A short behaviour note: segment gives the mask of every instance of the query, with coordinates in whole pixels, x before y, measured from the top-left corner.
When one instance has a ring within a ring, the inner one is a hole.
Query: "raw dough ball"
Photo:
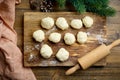
[[[88,28],[91,27],[93,24],[93,19],[91,18],[92,17],[86,16],[82,19],[84,25],[86,25],[84,26]]]
[[[36,41],[41,42],[45,39],[45,33],[41,30],[37,30],[33,33],[33,37]]]
[[[69,26],[65,18],[61,17],[59,17],[56,21],[56,23],[57,27],[61,29],[62,30],[68,29]]]
[[[79,33],[78,31],[77,37],[77,41],[80,43],[85,43],[87,40],[87,33],[85,32],[80,31]]]
[[[56,32],[52,33],[51,33],[49,37],[49,40],[55,43],[58,43],[61,39],[61,34]]]
[[[64,37],[64,40],[67,45],[71,45],[75,43],[76,40],[74,35],[71,33],[66,33]]]
[[[63,62],[64,61],[66,61],[69,57],[69,53],[66,49],[62,48],[60,48],[56,55],[57,59]]]
[[[51,29],[54,25],[54,19],[50,17],[45,17],[47,18],[43,18],[41,21],[41,26],[46,29]]]
[[[41,56],[47,59],[48,58],[50,58],[53,53],[53,52],[50,46],[46,44],[44,44],[41,48],[40,52]]]
[[[79,19],[73,19],[70,24],[71,24],[71,27],[75,29],[79,29],[82,28],[82,21]]]

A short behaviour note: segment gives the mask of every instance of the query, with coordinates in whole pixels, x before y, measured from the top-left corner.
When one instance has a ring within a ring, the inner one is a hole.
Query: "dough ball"
[[[69,57],[69,53],[66,49],[62,48],[60,48],[56,55],[57,59],[63,62],[64,61],[66,61]]]
[[[61,39],[61,34],[56,32],[52,33],[51,33],[49,37],[49,40],[55,43],[58,43]]]
[[[77,37],[77,41],[80,43],[85,43],[87,40],[87,33],[85,32],[80,31],[79,33],[78,31]]]
[[[70,24],[72,28],[77,29],[83,28],[82,27],[82,21],[79,19],[73,19]]]
[[[91,17],[87,16],[85,16],[82,20],[84,25],[85,25],[86,28],[90,28],[93,24],[93,19]]]
[[[50,46],[46,44],[44,44],[41,48],[40,53],[42,57],[48,59],[46,58],[50,58],[53,53],[53,52]]]
[[[42,30],[38,30],[33,33],[33,37],[36,41],[41,42],[45,39],[45,34]]]
[[[54,25],[54,19],[50,17],[45,17],[47,18],[43,18],[41,21],[41,26],[46,29],[51,29]]]
[[[64,37],[64,40],[67,45],[71,45],[75,43],[76,40],[74,35],[71,33],[66,33]]]
[[[69,26],[65,18],[61,17],[59,17],[56,21],[56,23],[57,27],[61,29],[62,30],[68,29]]]

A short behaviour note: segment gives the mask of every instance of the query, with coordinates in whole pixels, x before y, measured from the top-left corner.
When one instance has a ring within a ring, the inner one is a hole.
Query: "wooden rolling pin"
[[[77,70],[81,68],[84,69],[86,69],[98,61],[106,56],[110,53],[110,49],[115,46],[119,44],[120,44],[120,39],[116,40],[111,44],[107,46],[104,44],[101,45],[95,49],[88,53],[84,56],[80,58],[78,58],[78,63],[80,63],[76,65],[68,70],[67,70],[65,74],[68,75],[72,74],[73,73]]]

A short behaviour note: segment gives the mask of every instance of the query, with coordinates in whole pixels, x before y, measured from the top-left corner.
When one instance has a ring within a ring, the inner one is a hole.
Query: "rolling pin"
[[[86,69],[92,65],[106,56],[110,53],[110,49],[113,47],[118,45],[119,43],[120,45],[120,39],[116,40],[114,42],[107,46],[104,44],[102,44],[98,47],[94,49],[90,52],[88,53],[84,56],[80,58],[78,58],[78,63],[80,64],[77,64],[73,67],[68,70],[67,70],[65,74],[68,75],[72,74],[73,73],[77,70],[80,69],[80,68],[85,70]]]

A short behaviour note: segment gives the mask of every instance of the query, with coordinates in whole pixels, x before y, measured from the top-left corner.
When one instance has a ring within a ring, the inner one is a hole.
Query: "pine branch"
[[[92,8],[96,8],[100,9],[101,7],[106,8],[108,6],[109,0],[84,0],[84,4],[89,7]]]
[[[101,4],[95,5],[98,3],[92,5],[90,4],[86,5],[86,8],[88,12],[92,12],[97,14],[101,16],[114,16],[116,12],[114,8],[113,10],[113,8],[108,6],[108,4]],[[107,1],[106,3],[108,3]]]
[[[113,10],[113,8],[108,6],[109,0],[55,0],[58,2],[59,6],[59,7],[64,8],[65,7],[65,3],[68,2],[70,2],[75,8],[79,13],[83,13],[86,12],[86,11],[95,13],[102,16],[114,16],[116,12],[114,8]]]
[[[114,16],[116,12],[115,9],[114,9],[110,7],[106,7],[108,8],[103,8],[97,11],[96,13],[102,16]]]
[[[82,13],[86,12],[86,9],[84,3],[82,1],[84,0],[69,0],[70,3],[73,4],[73,5],[78,12]]]
[[[94,4],[99,5],[97,4],[102,5],[103,5],[107,4],[108,6],[109,0],[83,0],[86,5],[88,4],[92,5],[96,5]]]
[[[59,8],[65,8],[66,0],[55,0],[58,2],[59,6]]]

